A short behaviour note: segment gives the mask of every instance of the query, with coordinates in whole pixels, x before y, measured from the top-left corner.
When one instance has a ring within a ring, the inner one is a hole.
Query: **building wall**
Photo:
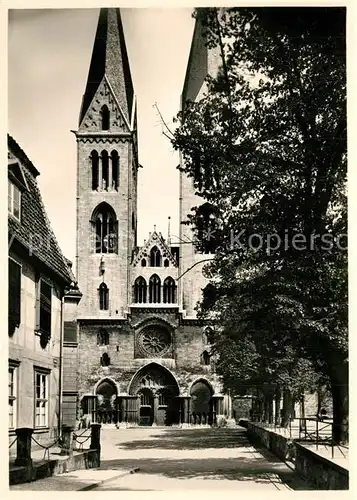
[[[204,95],[207,89],[205,81],[206,76],[210,75],[214,77],[217,73],[221,63],[221,59],[217,48],[207,48],[205,44],[204,31],[201,24],[197,19],[194,32],[181,101],[181,108],[184,109],[186,100],[198,102]],[[186,315],[191,318],[195,317],[195,306],[202,296],[202,289],[206,286],[207,282],[202,273],[205,262],[196,265],[182,277],[179,288],[180,303]],[[206,201],[196,194],[192,178],[187,176],[184,172],[180,171],[180,241],[193,241],[193,232],[191,226],[183,224],[193,207],[198,207]],[[197,253],[193,245],[181,244],[180,253],[180,275],[182,275],[195,264],[210,257],[210,255]],[[180,155],[180,164],[184,166],[184,159]]]
[[[93,142],[83,138],[78,138],[77,201],[77,277],[83,297],[79,306],[79,317],[95,316],[99,314],[103,317],[115,316],[121,319],[127,309],[128,299],[128,292],[129,266],[134,240],[134,232],[131,226],[132,213],[134,212],[136,218],[136,203],[133,203],[131,190],[132,176],[132,146],[129,141],[122,139],[108,140],[101,138]],[[101,202],[106,202],[114,209],[118,222],[118,253],[104,254],[105,266],[105,274],[104,278],[110,293],[108,311],[99,311],[98,288],[103,279],[99,268],[102,254],[95,252],[95,231],[90,221],[94,210]],[[118,151],[120,158],[120,179],[118,191],[92,191],[91,180],[91,168],[90,157],[92,149],[96,149],[99,154],[104,148],[110,153],[114,148]]]
[[[177,379],[182,394],[189,394],[191,383],[200,378],[208,378],[217,392],[221,391],[219,381],[209,366],[201,366],[201,355],[203,351],[202,328],[196,321],[184,321],[185,317],[196,318],[194,309],[206,281],[202,274],[202,264],[198,265],[183,278],[178,279],[192,264],[207,256],[196,254],[192,245],[181,245],[179,269],[170,263],[170,267],[141,267],[140,263],[131,265],[135,241],[137,194],[137,180],[131,143],[124,141],[124,129],[102,132],[98,126],[100,120],[98,109],[104,104],[110,105],[106,91],[102,91],[103,81],[93,101],[96,109],[87,112],[81,123],[77,134],[78,152],[77,209],[77,277],[83,297],[79,305],[78,324],[78,382],[79,398],[85,395],[94,395],[99,382],[107,377],[114,382],[119,392],[124,394],[128,392],[131,379],[140,368],[154,362],[169,369]],[[104,277],[100,273],[101,254],[93,253],[90,241],[91,232],[89,220],[95,207],[104,200],[115,210],[119,223],[119,254],[104,254],[105,268]],[[132,305],[134,281],[139,276],[143,276],[147,282],[154,273],[159,275],[162,283],[167,276],[177,279],[179,303],[176,307],[165,307],[147,303],[144,307]],[[93,192],[91,185],[91,164],[89,158],[92,150],[96,149],[99,153],[104,148],[109,152],[116,147],[120,157],[120,183],[119,192]],[[199,25],[195,32],[184,93],[193,100],[203,93],[203,82],[211,63],[211,57],[202,41],[202,31]],[[141,331],[148,324],[165,326],[171,335],[172,345],[161,357],[150,358],[140,346]],[[180,215],[181,221],[185,220],[192,207],[198,205],[191,180],[181,174]],[[100,311],[97,288],[103,279],[109,289],[109,311]],[[97,334],[102,329],[109,331],[109,345],[98,345]],[[66,366],[73,373],[75,354],[68,345]],[[192,229],[181,225],[180,233],[181,239],[192,238]],[[101,366],[101,358],[104,352],[110,357],[110,366]],[[132,218],[134,212],[134,230]]]
[[[49,371],[49,380],[48,427],[43,429],[35,429],[34,434],[37,441],[47,442],[57,435],[59,419],[60,400],[59,398],[61,324],[61,310],[62,306],[58,284],[52,281],[53,287],[52,302],[51,337],[46,347],[42,348],[40,344],[40,337],[35,334],[36,318],[36,269],[30,261],[15,253],[10,247],[9,256],[22,266],[21,287],[21,323],[9,340],[9,361],[18,363],[17,374],[17,396],[16,405],[17,415],[15,428],[25,427],[34,428],[35,424],[35,384],[34,367],[41,368]],[[15,431],[10,430],[10,441],[12,441]],[[9,453],[16,453],[16,446],[13,446]]]
[[[99,322],[95,324],[86,321],[80,322],[79,335],[79,396],[86,394],[94,394],[96,384],[102,379],[108,377],[114,380],[118,385],[121,393],[127,393],[130,380],[137,370],[153,362],[157,362],[169,369],[176,377],[183,392],[187,391],[190,383],[199,377],[215,378],[209,366],[201,366],[200,357],[204,349],[202,337],[202,327],[197,325],[186,325],[180,324],[176,313],[161,313],[159,319],[156,311],[154,314],[134,312],[130,323],[126,321],[119,324],[115,321],[104,323]],[[173,355],[161,358],[148,356],[144,357],[135,357],[135,346],[137,335],[141,328],[151,321],[160,325],[160,320],[168,321],[173,325],[172,332]],[[104,327],[109,333],[109,345],[97,345],[97,334]],[[100,359],[104,351],[110,356],[110,365],[106,367],[101,366]]]

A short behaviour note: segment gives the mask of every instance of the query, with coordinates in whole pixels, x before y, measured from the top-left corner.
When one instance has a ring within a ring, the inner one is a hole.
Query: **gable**
[[[176,260],[172,254],[170,249],[164,240],[162,236],[154,231],[145,245],[139,249],[138,253],[134,257],[133,262],[133,266],[140,265],[142,258],[150,259],[150,252],[153,247],[157,246],[161,253],[162,260],[168,259],[171,266],[177,267],[177,263]]]
[[[130,132],[130,126],[125,117],[115,97],[112,89],[106,77],[104,77],[98,88],[86,113],[79,127],[79,132],[110,133],[126,133]],[[110,114],[110,128],[107,130],[102,130],[102,118],[101,111],[103,106],[107,106]]]

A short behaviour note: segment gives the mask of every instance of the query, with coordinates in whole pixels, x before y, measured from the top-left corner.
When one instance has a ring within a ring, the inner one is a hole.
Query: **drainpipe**
[[[64,291],[61,301],[60,327],[60,344],[59,367],[59,407],[58,430],[58,435],[61,436],[62,420],[63,422],[62,408],[63,394],[62,396],[63,374],[63,343],[64,321],[64,313],[63,315],[64,307]]]

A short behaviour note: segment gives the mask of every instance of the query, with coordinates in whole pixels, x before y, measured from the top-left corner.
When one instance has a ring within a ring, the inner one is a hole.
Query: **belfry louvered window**
[[[119,157],[118,153],[115,150],[111,152],[111,172],[112,176],[111,181],[111,189],[118,190],[119,182]]]
[[[101,154],[102,166],[102,189],[104,190],[108,190],[109,184],[109,161],[108,152],[104,150]]]
[[[99,159],[98,152],[94,150],[93,150],[90,157],[92,169],[92,190],[98,190],[99,186]]]

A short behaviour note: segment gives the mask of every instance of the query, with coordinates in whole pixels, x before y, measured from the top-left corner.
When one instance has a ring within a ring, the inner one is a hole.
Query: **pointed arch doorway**
[[[110,379],[105,378],[98,384],[95,391],[96,399],[96,422],[104,424],[117,424],[117,397],[118,393],[117,388],[114,382]]]
[[[213,402],[212,398],[213,394],[213,389],[207,381],[203,379],[200,379],[195,381],[192,385],[190,390],[191,402],[191,417],[192,423],[196,425],[200,425],[205,424],[212,425],[213,421]]]
[[[157,363],[151,363],[138,370],[134,376],[129,387],[129,395],[137,395],[139,408],[138,423],[142,426],[149,426],[153,425],[162,426],[167,426],[175,424],[179,422],[179,410],[177,397],[179,394],[179,389],[177,381],[171,372],[163,366]]]

